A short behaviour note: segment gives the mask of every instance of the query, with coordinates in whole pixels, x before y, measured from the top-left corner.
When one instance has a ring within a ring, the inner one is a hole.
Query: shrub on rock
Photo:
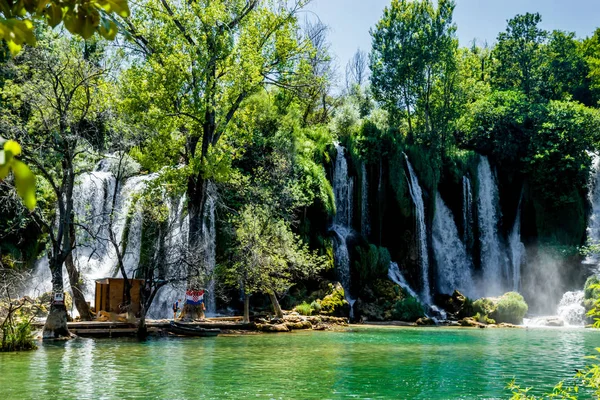
[[[519,293],[513,292],[508,292],[499,298],[494,311],[490,316],[499,323],[522,324],[524,317],[528,310],[528,306],[523,297]]]
[[[425,311],[422,305],[416,298],[410,296],[396,302],[392,315],[394,319],[402,321],[413,322],[425,316]]]
[[[473,312],[477,314],[486,315],[488,315],[492,313],[496,308],[496,306],[492,300],[488,298],[482,298],[473,302]]]
[[[312,315],[313,309],[309,303],[303,302],[303,303],[295,307],[295,311],[299,313],[301,315],[308,316]]]
[[[324,297],[320,302],[321,314],[343,317],[348,317],[350,310],[350,304],[346,301],[343,287],[338,282],[334,285],[330,285],[331,293]]]

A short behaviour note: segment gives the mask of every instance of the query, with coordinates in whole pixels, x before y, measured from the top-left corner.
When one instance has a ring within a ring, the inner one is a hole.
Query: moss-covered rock
[[[350,313],[350,304],[346,301],[345,296],[344,290],[340,283],[334,283],[336,285],[330,284],[330,288],[331,292],[321,300],[317,302],[321,303],[320,304],[320,313],[326,315],[341,317],[348,317]]]
[[[408,296],[398,285],[387,279],[379,279],[370,283],[363,288],[357,301],[354,305],[355,317],[369,321],[387,321],[395,319],[394,310],[397,303]]]

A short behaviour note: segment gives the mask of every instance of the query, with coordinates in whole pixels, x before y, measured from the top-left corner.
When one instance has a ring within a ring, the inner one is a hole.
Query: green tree
[[[69,32],[82,37],[87,40],[96,32],[103,37],[110,40],[114,39],[117,33],[117,25],[113,20],[116,15],[125,18],[129,16],[129,8],[126,0],[32,0],[34,1],[8,2],[1,2],[0,7],[0,38],[6,42],[11,53],[15,55],[20,52],[24,44],[35,45],[36,41],[33,20],[42,20],[53,28],[63,22]]]
[[[416,132],[426,133],[431,139],[434,132],[445,131],[448,119],[445,113],[452,104],[447,97],[451,95],[455,62],[454,54],[458,45],[455,35],[456,27],[452,20],[455,3],[451,0],[440,0],[436,8],[431,0],[410,1],[406,0],[393,0],[390,6],[385,8],[383,17],[371,32],[372,40],[372,49],[370,58],[371,78],[373,95],[390,114],[393,122],[398,125],[400,121],[407,120],[409,140],[412,141]]]
[[[298,34],[297,13],[307,1],[299,0],[284,4],[263,0],[172,2],[165,0],[151,0],[134,11],[128,29],[142,56],[123,77],[123,107],[131,116],[132,123],[151,128],[152,136],[140,152],[159,154],[154,163],[154,169],[181,162],[186,165],[180,171],[187,176],[188,213],[190,218],[189,241],[192,249],[199,249],[202,235],[202,219],[207,198],[209,180],[219,180],[224,169],[238,151],[223,144],[232,120],[244,106],[244,101],[267,85],[288,87],[310,67],[299,58],[313,47]],[[191,281],[189,285],[197,289],[203,282]],[[187,315],[195,315],[191,310],[186,310]]]
[[[542,19],[539,13],[527,13],[523,15],[518,15],[508,21],[508,25],[505,32],[501,32],[497,38],[497,43],[492,53],[495,60],[495,66],[493,76],[493,84],[497,87],[503,89],[519,89],[529,97],[537,93],[541,84],[541,68],[543,61],[543,49],[548,33],[538,27]]]
[[[589,81],[592,100],[591,98],[592,105],[597,107],[600,100],[600,28],[598,28],[591,37],[585,39],[581,45],[581,51],[589,70],[587,77]]]
[[[52,287],[54,293],[64,293],[62,265],[67,268],[76,306],[83,318],[89,318],[89,307],[83,295],[82,285],[79,272],[73,263],[73,250],[76,245],[75,237],[76,227],[73,192],[77,174],[81,172],[77,164],[92,148],[87,138],[97,135],[107,107],[105,79],[108,69],[83,57],[84,44],[81,40],[52,39],[34,48],[28,49],[15,59],[13,69],[14,79],[6,84],[1,94],[10,101],[11,107],[2,111],[2,134],[16,139],[25,146],[24,158],[32,167],[41,181],[40,187],[49,191],[42,196],[51,198],[55,206],[44,209],[36,209],[33,218],[44,229],[50,242],[48,251],[49,265],[52,275]],[[44,329],[44,338],[70,335],[66,324],[67,313],[64,305],[52,304]]]
[[[541,67],[542,71],[542,96],[547,99],[560,100],[570,98],[583,103],[588,106],[592,105],[591,94],[589,90],[589,82],[587,78],[589,74],[589,69],[584,57],[580,49],[581,45],[575,38],[575,34],[555,30],[550,34],[550,38],[544,50],[544,59]]]
[[[268,294],[272,302],[277,316],[282,319],[283,315],[277,297],[287,291],[297,280],[315,275],[325,266],[324,258],[309,250],[307,245],[296,235],[292,232],[288,223],[281,219],[274,217],[272,211],[268,207],[250,205],[244,207],[239,215],[235,217],[233,223],[235,231],[235,244],[233,248],[233,256],[234,262],[230,267],[227,274],[229,282],[241,288],[245,294],[244,321],[249,322],[249,304],[250,296],[255,293],[261,293]]]

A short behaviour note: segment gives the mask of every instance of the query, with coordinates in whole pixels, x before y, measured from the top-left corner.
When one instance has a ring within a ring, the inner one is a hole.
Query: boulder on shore
[[[416,322],[417,325],[420,326],[432,326],[436,325],[435,321],[432,319],[428,317],[422,317],[424,318],[419,318]]]
[[[262,332],[288,332],[291,330],[285,325],[287,324],[256,324],[257,331],[258,330]]]

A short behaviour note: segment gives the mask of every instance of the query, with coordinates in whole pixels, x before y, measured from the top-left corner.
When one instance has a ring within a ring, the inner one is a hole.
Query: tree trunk
[[[140,288],[140,317],[138,323],[138,328],[137,335],[138,339],[142,341],[146,340],[148,335],[148,331],[146,323],[146,315],[147,311],[146,307],[146,303],[148,295],[144,289],[145,288]]]
[[[62,270],[62,264],[54,256],[50,261],[50,268],[52,275],[52,287],[53,291],[51,308],[43,329],[43,339],[48,339],[67,338],[71,337],[67,324],[67,310],[65,305],[54,304],[54,293],[64,293]]]
[[[249,323],[250,321],[250,296],[249,294],[245,294],[244,297],[244,310],[243,323]]]
[[[269,294],[270,300],[271,300],[276,317],[282,319],[283,317],[283,312],[281,308],[277,298],[274,292],[270,292]]]
[[[90,311],[90,308],[84,296],[83,289],[83,283],[80,279],[80,274],[74,263],[72,251],[67,257],[65,261],[65,265],[68,273],[69,280],[73,295],[73,300],[82,321],[88,321],[92,320],[92,315]],[[70,235],[72,244],[71,246],[73,249],[75,242],[75,229],[73,224],[70,224],[71,235]]]

